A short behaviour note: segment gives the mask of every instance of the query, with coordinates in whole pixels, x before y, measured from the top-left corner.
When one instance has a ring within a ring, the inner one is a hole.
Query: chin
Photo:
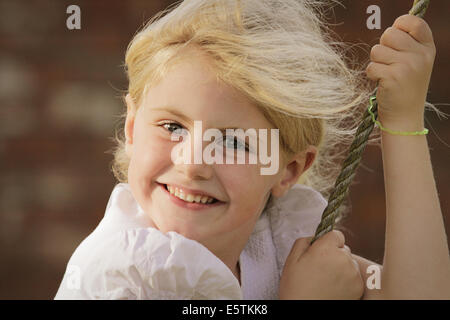
[[[199,234],[198,230],[194,230],[191,228],[187,228],[189,229],[180,230],[178,233],[189,239],[194,240],[199,242],[203,242],[201,241],[205,239],[204,238],[201,234]]]
[[[171,232],[175,232],[189,239],[195,240],[200,239],[201,239],[201,237],[197,230],[194,229],[194,227],[188,226],[182,227],[184,226],[165,226],[167,227],[163,227],[159,228],[160,231],[164,233]]]

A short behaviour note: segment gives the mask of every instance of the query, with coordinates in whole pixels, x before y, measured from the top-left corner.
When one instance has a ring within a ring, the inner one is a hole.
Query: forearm
[[[382,147],[386,200],[386,229],[385,250],[382,274],[382,288],[383,296],[387,298],[450,298],[450,260],[444,224],[432,168],[426,136],[397,136],[382,131]],[[408,131],[423,130],[423,120],[408,124],[402,123],[384,123],[380,120],[385,127],[395,130]]]

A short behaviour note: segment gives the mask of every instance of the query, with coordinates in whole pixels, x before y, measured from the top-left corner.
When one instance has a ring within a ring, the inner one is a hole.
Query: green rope
[[[354,139],[349,149],[349,154],[344,161],[342,170],[339,175],[336,181],[333,189],[330,195],[327,206],[322,214],[321,221],[317,228],[314,236],[311,241],[311,244],[323,235],[332,230],[334,226],[336,218],[338,215],[338,210],[348,193],[349,186],[352,181],[361,160],[362,154],[367,144],[369,136],[373,130],[374,124],[372,117],[367,108],[363,116],[362,122],[358,128]],[[408,13],[422,18],[424,15],[429,5],[430,0],[414,0],[413,7]],[[371,100],[373,117],[377,118],[378,114],[377,103],[376,98]],[[376,96],[376,88],[372,96]]]
[[[412,8],[409,12],[409,14],[417,16],[421,18],[423,18],[428,7],[430,2],[430,0],[414,0],[413,6]]]

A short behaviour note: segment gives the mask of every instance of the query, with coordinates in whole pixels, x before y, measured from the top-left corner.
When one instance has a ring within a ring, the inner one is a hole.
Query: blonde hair
[[[179,1],[153,17],[133,39],[127,49],[125,62],[129,83],[128,93],[139,108],[147,88],[161,80],[174,64],[182,58],[181,50],[194,45],[211,58],[218,78],[241,92],[257,105],[269,121],[279,130],[281,150],[290,155],[303,151],[310,145],[317,146],[318,153],[313,165],[301,176],[298,182],[310,186],[327,198],[341,169],[341,162],[353,138],[370,94],[368,83],[362,75],[362,70],[351,69],[348,65],[352,61],[344,55],[349,49],[345,44],[333,40],[325,19],[330,2],[324,1],[301,0],[187,0]],[[128,158],[125,152],[124,136],[122,127],[116,136],[117,146],[114,152],[113,173],[120,182],[127,182]]]

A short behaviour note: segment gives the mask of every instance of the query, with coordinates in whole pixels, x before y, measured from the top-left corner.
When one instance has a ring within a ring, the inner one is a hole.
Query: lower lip
[[[220,201],[218,201],[214,203],[208,204],[189,202],[183,200],[175,196],[169,192],[163,184],[157,183],[168,196],[173,203],[183,208],[193,210],[201,210],[216,207],[224,204],[224,202]]]

